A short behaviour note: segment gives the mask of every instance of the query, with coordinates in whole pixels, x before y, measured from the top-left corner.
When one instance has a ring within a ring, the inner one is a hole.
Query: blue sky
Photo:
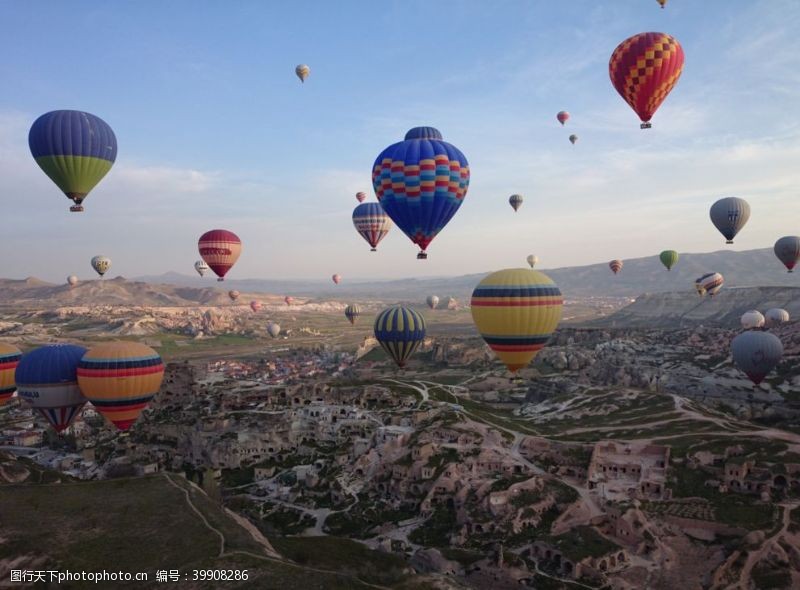
[[[800,41],[800,4],[794,0],[671,0],[663,11],[654,0],[397,2],[227,2],[217,1],[21,2],[0,0],[0,81],[0,164],[5,242],[16,253],[0,265],[0,276],[60,279],[69,272],[90,278],[89,258],[98,253],[113,258],[112,276],[192,271],[198,235],[221,226],[242,236],[245,251],[230,277],[326,278],[335,271],[347,278],[431,276],[486,271],[523,264],[527,253],[537,253],[544,268],[655,254],[666,247],[688,252],[721,249],[725,242],[708,221],[707,207],[722,195],[748,198],[754,214],[733,247],[743,249],[771,246],[779,236],[800,233]],[[357,189],[371,192],[370,169],[376,154],[416,125],[435,125],[471,162],[472,182],[463,207],[429,248],[429,261],[415,260],[416,247],[395,227],[373,254],[349,221]],[[117,135],[120,153],[113,169],[88,197],[84,215],[68,213],[69,202],[37,167],[27,148],[27,131],[38,114],[61,107],[86,110],[106,119]],[[629,35],[650,30],[669,32],[681,42],[687,57],[683,76],[646,131],[609,83],[606,63],[615,46]],[[299,62],[313,68],[306,84],[300,84],[293,72]],[[506,203],[513,192],[527,199],[516,215]],[[564,129],[554,119],[561,108],[573,115]],[[566,139],[572,132],[581,138],[573,148]]]

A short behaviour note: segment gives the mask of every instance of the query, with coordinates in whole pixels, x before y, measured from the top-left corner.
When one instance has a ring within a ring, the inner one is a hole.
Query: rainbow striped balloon
[[[15,346],[0,342],[0,406],[6,403],[13,395],[16,390],[15,377],[15,370],[22,356],[21,351]]]
[[[81,390],[98,411],[113,423],[120,430],[128,430],[160,389],[164,373],[164,364],[161,358],[151,347],[135,342],[111,342],[96,346],[87,352],[80,361],[78,368],[78,383]]]
[[[371,247],[371,251],[375,251],[378,244],[386,235],[389,231],[392,225],[391,220],[379,203],[362,203],[355,208],[352,215],[352,221],[358,233],[368,242]]]
[[[520,268],[500,270],[489,275],[481,281],[473,291],[471,302],[471,310],[474,323],[485,341],[512,373],[528,365],[535,356],[545,345],[561,318],[563,299],[560,291],[553,281],[542,272]]]
[[[375,337],[389,356],[391,356],[398,366],[403,367],[406,361],[419,346],[425,337],[426,327],[424,318],[416,312],[408,308],[400,306],[394,306],[380,312],[375,321],[374,328]]]

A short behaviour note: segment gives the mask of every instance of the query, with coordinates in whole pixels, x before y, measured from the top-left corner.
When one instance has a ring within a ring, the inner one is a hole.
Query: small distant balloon
[[[514,194],[509,197],[509,203],[516,213],[522,204],[524,199],[523,199],[522,195]]]
[[[731,352],[734,363],[741,370],[757,385],[773,370],[783,357],[783,346],[779,338],[770,332],[749,330],[737,335],[731,343]]]
[[[351,304],[346,307],[344,313],[345,317],[349,320],[351,324],[355,324],[356,320],[361,314],[361,308],[356,304]]]
[[[561,111],[557,113],[556,117],[559,123],[563,126],[567,121],[570,117],[570,114],[566,111]]]
[[[214,229],[203,234],[198,240],[198,250],[203,260],[218,277],[218,281],[223,281],[225,276],[237,261],[242,251],[242,243],[238,236],[232,232],[222,229]]]
[[[72,287],[73,287],[78,284],[79,280],[77,276],[75,275],[71,275],[67,277],[67,284]]]
[[[746,224],[750,216],[750,207],[746,200],[736,197],[726,197],[715,202],[710,209],[710,218],[713,224],[726,239],[726,244],[734,244],[733,239]]]
[[[229,290],[228,295],[232,302],[239,298],[240,294],[241,293],[237,290]]]
[[[336,284],[338,285],[341,281],[342,277],[338,274],[334,274],[333,276],[332,274],[332,281]]]
[[[724,277],[719,273],[707,273],[703,275],[695,281],[696,289],[701,296],[708,294],[711,298],[718,293],[724,284]]]
[[[618,274],[623,267],[624,265],[623,261],[618,259],[616,259],[609,262],[609,267],[614,274]]]
[[[392,222],[379,203],[371,202],[357,205],[352,214],[352,221],[357,232],[371,247],[371,251],[375,252],[379,243],[388,233],[392,226]]]
[[[199,260],[194,263],[194,267],[196,271],[202,277],[211,269],[206,262],[202,260]]]
[[[362,191],[358,191],[355,196],[359,203],[362,203],[367,197],[366,193]]]
[[[574,134],[573,134],[569,136],[569,141],[574,145],[578,140],[578,136]]]
[[[786,323],[790,321],[790,314],[785,309],[777,308],[771,308],[765,314],[765,322],[767,327],[774,327]]]
[[[679,259],[679,255],[677,251],[673,250],[665,250],[660,253],[659,257],[662,264],[669,270],[677,263]]]
[[[656,0],[663,10],[667,2],[667,0]]]
[[[103,277],[110,268],[112,263],[111,264],[111,259],[105,256],[99,255],[91,258],[91,266],[100,277]]]
[[[280,333],[281,328],[279,324],[272,322],[270,322],[267,327],[267,331],[269,335],[273,338],[277,338]]]
[[[304,64],[296,65],[295,72],[302,84],[307,79],[310,73],[310,67]]]
[[[743,329],[748,330],[760,328],[765,325],[765,317],[758,310],[748,310],[741,316],[740,321]]]
[[[800,237],[796,236],[784,236],[776,241],[774,248],[774,252],[776,256],[787,268],[787,272],[792,273],[794,268],[800,260]]]
[[[539,261],[538,257],[532,254],[531,254],[527,256],[526,260],[530,267],[534,269],[535,266]]]
[[[429,295],[426,299],[427,306],[431,309],[435,309],[438,305],[440,300],[438,296],[434,295]]]
[[[291,306],[294,300],[294,298],[290,296],[286,296],[285,295],[284,300],[287,306]]]
[[[250,307],[253,312],[257,312],[262,308],[262,304],[260,301],[254,300],[250,302]]]

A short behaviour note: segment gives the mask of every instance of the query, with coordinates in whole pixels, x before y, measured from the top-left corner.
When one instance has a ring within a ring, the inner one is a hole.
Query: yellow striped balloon
[[[92,403],[95,408],[121,430],[128,430],[160,389],[164,373],[164,365],[162,359],[152,348],[138,342],[112,342],[99,345],[89,350],[80,361],[78,368],[78,384],[82,393]]]
[[[518,268],[497,271],[484,278],[473,291],[471,302],[471,310],[474,323],[485,341],[512,373],[528,365],[546,343],[561,319],[563,299],[560,291],[553,281],[543,273],[535,270]]]
[[[13,395],[16,389],[15,378],[15,370],[22,356],[21,350],[12,345],[0,342],[0,406],[6,403]]]
[[[419,314],[411,309],[400,306],[395,306],[386,309],[379,313],[375,320],[374,329],[375,337],[387,354],[389,354],[400,367],[404,366],[406,361],[418,347],[424,339],[426,331],[425,319]]]

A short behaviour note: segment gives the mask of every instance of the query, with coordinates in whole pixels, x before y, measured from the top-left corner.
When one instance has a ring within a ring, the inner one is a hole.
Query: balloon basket
[[[218,280],[216,281],[220,282],[224,281],[224,278],[221,277],[216,279]]]
[[[375,248],[371,248],[370,252],[371,250],[371,252],[375,252],[378,250]]]
[[[84,207],[81,205],[72,205],[74,206],[70,206],[70,211],[73,212],[82,212],[84,211]]]
[[[651,123],[647,122],[645,122],[640,124],[640,129],[649,129],[652,127]]]
[[[727,239],[726,244],[732,244],[734,243],[733,240],[728,240]]]
[[[426,252],[422,251],[417,254],[417,259],[423,260],[427,259],[428,256]]]

